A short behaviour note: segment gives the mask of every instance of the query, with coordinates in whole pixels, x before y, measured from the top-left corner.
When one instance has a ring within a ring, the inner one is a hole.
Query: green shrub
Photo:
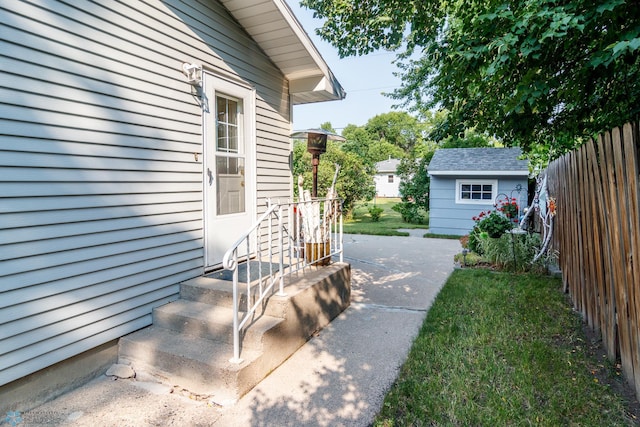
[[[501,213],[496,210],[490,211],[482,211],[479,215],[472,218],[476,223],[472,231],[469,236],[468,246],[470,250],[481,255],[484,254],[484,248],[480,243],[488,238],[499,238],[507,231],[513,228],[514,225],[511,220]]]
[[[477,224],[469,235],[468,244],[468,249],[471,251],[481,255],[483,254],[483,249],[480,243],[481,239],[485,239],[488,238],[488,234],[480,230]]]
[[[373,222],[378,222],[384,209],[376,206],[372,206],[368,208],[368,211],[370,215]]]
[[[427,219],[423,209],[419,207],[414,203],[400,202],[392,207],[392,209],[400,214],[402,218],[405,222],[417,224],[426,223]]]
[[[504,234],[507,231],[513,228],[513,223],[505,216],[494,210],[492,211],[483,212],[477,217],[472,218],[476,221],[476,225],[480,231],[484,231],[488,233],[489,237],[494,238],[498,238]]]
[[[479,239],[479,244],[482,248],[483,257],[499,269],[511,271],[522,271],[545,272],[544,260],[539,260],[535,263],[531,262],[539,250],[541,245],[540,235],[536,233],[517,234],[505,233],[500,238],[483,238]]]
[[[481,256],[473,252],[469,252],[465,254],[461,253],[454,255],[454,261],[463,266],[476,266],[480,264],[486,263],[486,260]]]

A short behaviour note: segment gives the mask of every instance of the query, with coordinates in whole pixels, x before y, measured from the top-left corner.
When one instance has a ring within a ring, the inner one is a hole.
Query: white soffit
[[[283,73],[290,83],[290,92],[294,104],[300,104],[343,99],[346,94],[307,34],[284,0],[220,0],[223,5],[257,43],[274,63]]]

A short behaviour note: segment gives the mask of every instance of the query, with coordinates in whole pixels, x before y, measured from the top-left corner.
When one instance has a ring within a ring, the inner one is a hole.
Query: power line
[[[360,89],[345,89],[347,93],[360,92],[388,89],[397,89],[401,87],[399,86],[387,86],[383,87],[366,88]]]

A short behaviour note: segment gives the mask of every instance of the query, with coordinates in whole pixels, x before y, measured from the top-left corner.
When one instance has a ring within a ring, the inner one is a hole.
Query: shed
[[[528,161],[520,158],[522,154],[521,148],[454,148],[452,149],[440,149],[436,151],[428,167],[430,179],[430,226],[430,232],[438,234],[461,235],[468,234],[475,224],[472,218],[481,212],[492,209],[498,200],[515,198],[520,207],[527,206],[528,198]]]
[[[376,174],[374,178],[376,190],[376,195],[379,197],[400,197],[399,187],[400,179],[396,171],[401,160],[388,158],[390,159],[376,163]]]
[[[148,0],[142,1],[56,2],[5,2],[0,10],[1,48],[0,151],[0,393],[3,386],[62,361],[111,345],[120,337],[150,324],[152,309],[178,298],[178,284],[219,265],[226,250],[265,208],[267,198],[291,199],[293,186],[289,162],[293,104],[343,99],[344,91],[284,0]]]

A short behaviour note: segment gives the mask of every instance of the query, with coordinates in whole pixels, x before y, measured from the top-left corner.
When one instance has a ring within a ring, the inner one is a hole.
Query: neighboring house
[[[401,160],[389,158],[390,159],[376,163],[376,174],[374,178],[376,189],[376,195],[379,197],[400,197],[399,187],[400,181],[400,177],[397,175],[396,170]]]
[[[472,218],[481,212],[493,209],[495,202],[506,197],[515,198],[521,208],[527,207],[528,198],[528,161],[519,159],[522,154],[520,148],[455,148],[453,149],[440,149],[436,151],[428,167],[430,178],[430,199],[429,226],[430,232],[438,234],[464,235],[469,233],[475,224]]]
[[[117,338],[151,324],[151,309],[178,298],[178,284],[220,265],[224,252],[265,208],[267,198],[292,198],[292,179],[289,163],[292,104],[343,99],[345,93],[284,0],[133,0],[92,2],[5,2],[0,12],[1,44],[0,157],[0,387],[89,350],[114,345]],[[183,71],[197,71],[189,83]]]

